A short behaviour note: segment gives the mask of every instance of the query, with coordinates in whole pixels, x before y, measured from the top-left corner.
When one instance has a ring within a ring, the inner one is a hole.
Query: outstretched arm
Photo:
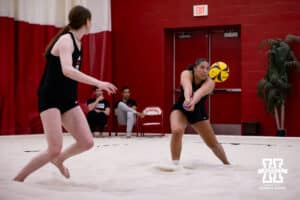
[[[97,79],[83,73],[78,70],[74,69],[72,65],[72,53],[74,49],[73,43],[72,40],[69,35],[63,35],[58,41],[58,49],[60,60],[62,67],[62,71],[65,76],[72,79],[77,81],[83,83],[95,86],[106,91],[110,94],[115,93],[116,89],[116,87],[112,84],[111,83],[98,80]]]
[[[187,70],[184,70],[181,74],[181,84],[183,88],[184,92],[185,102],[184,100],[183,106],[186,110],[191,111],[195,110],[194,109],[195,104],[197,104],[200,100],[203,97],[209,94],[213,91],[215,86],[215,82],[212,79],[208,78],[205,81],[199,89],[193,93],[192,86],[193,76],[191,72]]]
[[[181,85],[184,91],[184,96],[186,101],[190,101],[193,95],[192,85],[193,77],[192,73],[188,70],[184,70],[181,74]]]
[[[193,96],[192,101],[195,105],[196,104],[200,101],[200,99],[203,97],[213,92],[215,85],[215,83],[211,78],[207,78],[203,84],[202,84],[200,88],[195,91]]]

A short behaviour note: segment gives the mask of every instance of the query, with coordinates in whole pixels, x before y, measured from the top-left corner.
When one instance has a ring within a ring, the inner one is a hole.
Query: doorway
[[[172,82],[173,91],[172,104],[177,99],[180,91],[180,73],[196,60],[202,57],[208,59],[210,64],[219,61],[225,62],[230,67],[230,75],[227,81],[223,83],[217,83],[214,92],[209,97],[207,103],[207,111],[216,134],[237,135],[241,135],[241,55],[240,26],[232,26],[230,27],[220,27],[195,29],[173,30],[171,34],[169,34],[172,38],[172,53],[171,51],[173,73]],[[185,132],[191,133],[195,133],[189,126]]]

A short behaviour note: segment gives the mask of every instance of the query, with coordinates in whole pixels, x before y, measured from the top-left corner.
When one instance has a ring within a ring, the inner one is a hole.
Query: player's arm
[[[104,114],[107,116],[111,115],[110,114],[110,108],[108,106],[106,109],[105,107]]]
[[[193,92],[192,87],[193,76],[191,72],[188,70],[184,70],[181,74],[181,86],[183,87],[185,100],[190,101],[192,96],[193,96]]]
[[[58,40],[58,51],[62,67],[62,71],[65,76],[79,82],[98,87],[98,88],[106,90],[109,93],[114,93],[116,89],[113,85],[107,82],[101,81],[98,80],[90,76],[83,73],[76,69],[72,66],[72,55],[74,48],[73,43],[71,37],[67,34],[63,36]]]
[[[200,101],[201,98],[213,92],[215,86],[215,82],[210,78],[208,77],[205,81],[201,86],[201,87],[194,92],[192,100],[193,103],[196,104]]]

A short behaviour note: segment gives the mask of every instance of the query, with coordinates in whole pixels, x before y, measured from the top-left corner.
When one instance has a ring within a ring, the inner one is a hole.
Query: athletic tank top
[[[43,76],[42,77],[38,91],[38,95],[58,102],[65,101],[63,102],[76,101],[77,99],[77,87],[78,83],[77,82],[63,75],[60,58],[51,54],[51,49],[46,56],[46,64]],[[72,54],[72,64],[75,69],[80,70],[81,60],[81,52],[78,48],[76,44],[75,39],[72,33],[69,32],[65,34],[70,34],[73,42],[74,50]]]
[[[181,86],[180,90],[180,94],[178,99],[175,104],[175,108],[184,110],[183,105],[184,100],[185,100],[183,87]],[[194,112],[199,112],[199,110],[204,111],[205,109],[205,103],[207,96],[207,95],[203,97],[202,97],[198,103],[195,106]],[[193,76],[192,87],[193,92],[194,92],[201,87],[204,82],[203,80],[200,84],[196,85],[198,84],[195,83],[193,70],[191,69],[187,69],[192,72]]]

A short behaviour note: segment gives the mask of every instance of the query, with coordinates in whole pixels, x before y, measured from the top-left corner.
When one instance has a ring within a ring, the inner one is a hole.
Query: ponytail
[[[49,43],[46,48],[44,55],[46,57],[50,52],[55,43],[61,35],[62,35],[70,31],[70,26],[68,25],[66,26],[58,32],[55,36]]]

